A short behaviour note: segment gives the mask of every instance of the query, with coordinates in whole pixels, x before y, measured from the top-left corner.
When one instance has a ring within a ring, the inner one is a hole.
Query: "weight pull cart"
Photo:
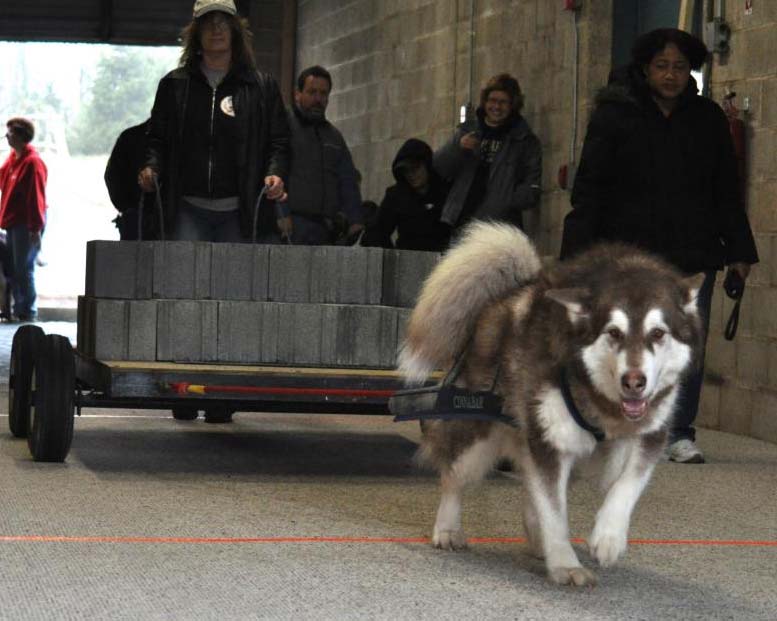
[[[57,334],[46,335],[40,327],[27,324],[19,328],[13,337],[9,377],[9,428],[14,437],[26,438],[34,461],[64,462],[71,446],[75,414],[86,408],[118,408],[171,409],[176,418],[194,418],[177,412],[211,409],[231,415],[233,411],[252,411],[298,413],[388,414],[388,398],[402,386],[398,372],[387,370],[174,363],[170,362],[100,361],[72,348],[69,338]],[[160,189],[155,180],[156,208],[162,240],[165,236]],[[254,206],[254,233],[256,227],[260,204],[266,188],[262,187]],[[138,209],[138,233],[142,233],[143,199],[141,194]]]
[[[401,388],[402,382],[397,372],[389,370],[176,363],[162,362],[103,361],[91,358],[72,348],[69,338],[55,334],[46,335],[39,326],[25,324],[18,329],[13,338],[9,377],[9,428],[14,436],[26,439],[34,461],[64,462],[71,445],[75,415],[84,408],[201,409],[216,408],[224,411],[388,415],[388,398]]]

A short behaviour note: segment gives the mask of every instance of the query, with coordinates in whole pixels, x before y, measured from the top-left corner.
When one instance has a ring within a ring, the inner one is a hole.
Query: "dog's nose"
[[[641,393],[644,389],[646,385],[646,377],[640,370],[630,370],[623,374],[621,378],[621,382],[622,388],[632,393]]]

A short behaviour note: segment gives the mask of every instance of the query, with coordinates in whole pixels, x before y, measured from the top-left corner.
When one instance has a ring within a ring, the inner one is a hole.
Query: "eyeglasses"
[[[201,24],[203,28],[208,28],[212,30],[224,30],[229,28],[229,20],[224,16],[212,13],[202,18]]]
[[[488,97],[485,103],[507,107],[512,104],[511,100],[502,98]]]

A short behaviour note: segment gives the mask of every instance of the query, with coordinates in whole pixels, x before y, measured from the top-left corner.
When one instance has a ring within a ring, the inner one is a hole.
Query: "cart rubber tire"
[[[198,409],[186,406],[177,406],[172,409],[173,418],[176,420],[183,420],[188,421],[197,419],[199,414]]]
[[[235,411],[227,408],[206,408],[204,418],[206,423],[215,424],[224,424],[233,422],[232,417]]]
[[[38,326],[28,324],[20,327],[14,334],[10,359],[8,403],[9,421],[9,427],[12,435],[18,438],[26,438],[31,401],[30,396],[30,387],[33,363],[37,351],[42,345],[45,335],[42,329]]]
[[[30,411],[27,442],[34,461],[57,462],[64,461],[69,451],[72,440],[74,419],[75,369],[75,356],[69,340],[62,335],[47,335],[34,361],[31,386],[33,406]]]

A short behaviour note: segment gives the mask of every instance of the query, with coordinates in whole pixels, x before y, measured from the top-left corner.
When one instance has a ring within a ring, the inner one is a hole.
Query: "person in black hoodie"
[[[631,65],[612,72],[608,86],[600,92],[589,124],[571,197],[572,209],[564,221],[561,258],[571,257],[598,240],[627,242],[662,256],[687,274],[703,272],[707,275],[698,296],[699,309],[707,330],[716,272],[728,264],[729,275],[743,283],[758,255],[739,189],[737,167],[727,118],[715,102],[697,94],[697,86],[690,72],[701,67],[709,53],[703,43],[688,33],[674,29],[658,29],[641,36],[633,47]],[[704,369],[700,368],[684,382],[670,437],[669,458],[682,463],[702,463],[705,459],[696,445],[693,423],[697,413]]]
[[[361,241],[362,246],[378,246],[389,248],[429,251],[444,251],[449,245],[451,228],[440,221],[441,211],[449,188],[432,167],[432,149],[426,142],[412,137],[404,143],[397,153],[392,165],[392,171],[397,183],[386,190],[385,196],[379,208],[374,222],[369,225]],[[391,241],[395,230],[397,234],[396,245]]]
[[[138,240],[138,213],[140,198],[143,193],[142,240],[152,240],[157,238],[158,222],[159,215],[155,210],[156,205],[153,193],[144,194],[137,184],[138,171],[145,161],[146,135],[148,128],[148,120],[140,124],[129,127],[121,132],[112,150],[105,169],[104,179],[111,201],[119,214],[114,220],[119,231],[121,240]]]

